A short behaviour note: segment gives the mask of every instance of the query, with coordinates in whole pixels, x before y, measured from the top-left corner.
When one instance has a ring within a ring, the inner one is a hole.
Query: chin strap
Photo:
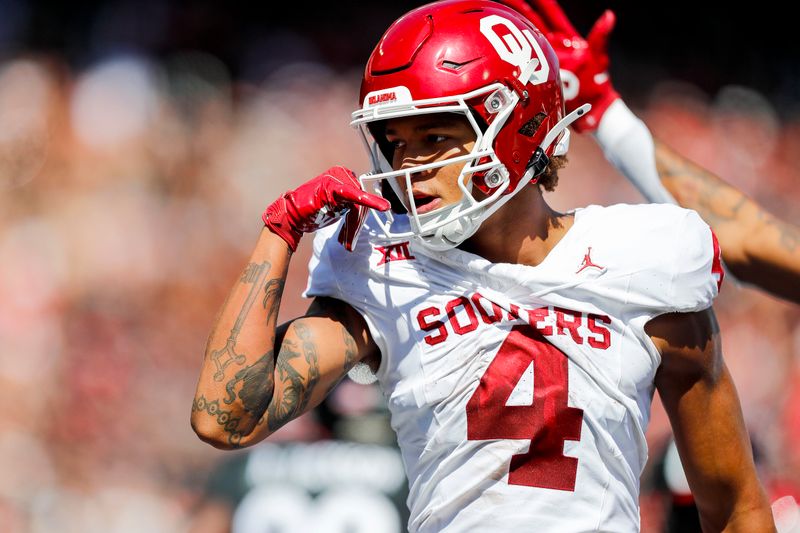
[[[550,159],[545,152],[557,137],[570,125],[591,109],[591,104],[583,104],[561,119],[554,127],[549,130],[541,144],[537,148],[526,166],[526,170],[523,182],[526,182],[535,178],[541,174],[546,168],[549,163]]]

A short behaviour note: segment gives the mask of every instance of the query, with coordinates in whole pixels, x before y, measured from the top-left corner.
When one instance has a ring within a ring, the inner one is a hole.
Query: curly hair
[[[559,176],[558,175],[558,171],[568,163],[568,159],[566,155],[561,155],[559,156],[555,156],[551,158],[549,163],[545,170],[539,178],[537,184],[539,187],[547,191],[553,191],[557,185]]]

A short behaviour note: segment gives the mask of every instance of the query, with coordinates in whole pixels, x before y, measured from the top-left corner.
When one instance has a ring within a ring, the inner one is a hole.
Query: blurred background
[[[244,265],[261,227],[260,213],[277,195],[337,163],[365,172],[368,163],[348,122],[356,103],[361,67],[389,22],[422,2],[363,3],[347,1],[314,7],[292,3],[144,1],[78,2],[0,0],[0,473],[0,532],[392,532],[405,530],[405,481],[379,390],[347,380],[321,408],[282,429],[272,441],[250,450],[223,453],[200,442],[189,428],[190,406],[212,318]],[[619,20],[611,42],[611,75],[617,89],[660,139],[735,185],[781,217],[800,223],[800,59],[794,24],[775,4],[751,11],[682,0],[663,4],[630,1],[580,2],[561,2],[584,35],[606,6],[615,10]],[[729,281],[716,304],[727,360],[736,381],[770,499],[800,494],[800,308]],[[574,135],[569,164],[549,200],[558,208],[642,201],[635,191],[606,161],[591,139]],[[669,471],[669,425],[656,399],[649,435],[652,460],[643,478],[642,531],[664,531],[685,495]],[[309,239],[305,240],[293,262],[281,312],[283,320],[302,312]]]

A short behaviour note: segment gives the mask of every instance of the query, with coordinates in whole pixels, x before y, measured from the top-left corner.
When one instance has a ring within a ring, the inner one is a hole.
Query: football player
[[[368,60],[353,121],[372,160],[373,172],[360,176],[336,166],[270,203],[262,217],[265,225],[248,264],[223,305],[209,339],[192,410],[192,424],[200,439],[228,450],[257,443],[318,403],[359,361],[371,366],[385,394],[409,481],[410,531],[638,531],[639,477],[648,455],[645,435],[654,389],[659,389],[705,525],[709,530],[772,531],[771,511],[756,475],[736,391],[721,355],[718,328],[711,307],[723,277],[716,237],[696,213],[671,205],[591,207],[558,213],[543,200],[542,189],[552,189],[569,142],[568,126],[590,109],[582,105],[565,114],[557,56],[541,32],[519,12],[488,0],[446,0],[415,9],[391,24]],[[304,233],[316,231],[306,296],[315,298],[305,315],[275,328],[288,264]]]

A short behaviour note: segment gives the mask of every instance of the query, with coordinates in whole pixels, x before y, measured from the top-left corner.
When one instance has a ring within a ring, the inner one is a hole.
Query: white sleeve
[[[718,295],[724,275],[720,260],[720,250],[718,242],[710,227],[695,212],[688,209],[682,223],[675,233],[677,243],[673,252],[669,294],[673,312],[689,312],[702,310],[711,306],[714,298]]]
[[[338,299],[350,305],[363,317],[374,340],[384,354],[386,349],[386,342],[380,326],[386,308],[377,301],[373,290],[378,282],[372,278],[369,268],[369,252],[372,248],[366,239],[359,239],[353,252],[346,251],[336,238],[338,223],[316,231],[314,235],[312,256],[309,261],[309,275],[306,289],[303,293],[303,297],[329,297]]]
[[[649,202],[677,204],[674,198],[662,185],[657,171],[653,138],[648,128],[626,105],[621,99],[616,99],[603,115],[594,136],[606,157],[640,192]]]
[[[696,212],[673,205],[661,204],[635,205],[618,212],[617,228],[622,227],[620,220],[629,227],[637,228],[630,232],[630,241],[624,244],[625,263],[629,277],[625,279],[626,304],[641,309],[651,317],[666,313],[699,311],[710,306],[718,293],[723,274],[719,259],[719,247],[711,230]]]
[[[323,230],[319,230],[314,234],[313,245],[313,252],[308,265],[309,274],[306,289],[302,296],[309,298],[319,296],[341,299],[341,291],[337,279],[336,273],[331,264],[329,257],[329,252],[327,244],[329,239],[327,233]]]

